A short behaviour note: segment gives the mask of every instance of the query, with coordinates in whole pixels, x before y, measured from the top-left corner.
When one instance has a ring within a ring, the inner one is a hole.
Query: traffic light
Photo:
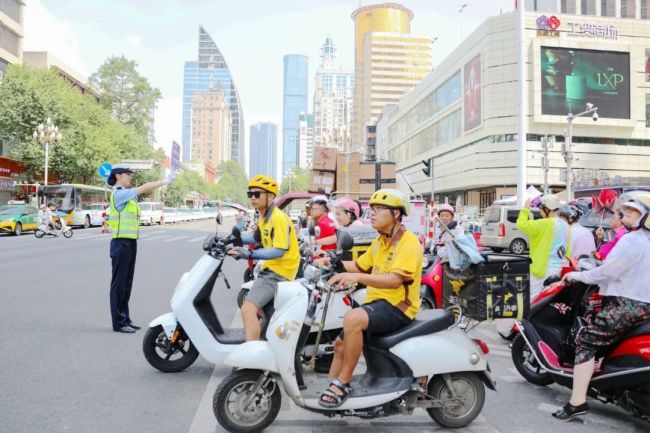
[[[432,172],[432,167],[431,165],[432,159],[427,159],[429,160],[422,160],[422,162],[424,166],[422,169],[422,170],[426,177],[430,177]]]

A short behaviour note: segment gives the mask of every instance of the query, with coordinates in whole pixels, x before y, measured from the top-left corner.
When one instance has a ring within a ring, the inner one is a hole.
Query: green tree
[[[190,170],[181,172],[173,183],[165,190],[165,204],[174,207],[183,205],[188,194],[193,191],[205,194],[208,188],[206,183],[202,176],[195,172]]]
[[[283,178],[280,191],[282,195],[292,191],[307,191],[309,184],[309,172],[308,170],[298,166],[295,166],[289,174]]]
[[[216,199],[223,201],[245,204],[249,202],[246,195],[248,180],[244,171],[240,165],[234,161],[223,161],[217,168],[217,173],[220,175],[216,190]]]
[[[32,141],[32,132],[49,116],[61,130],[63,137],[61,142],[50,147],[49,167],[52,172],[57,172],[63,181],[90,184],[103,184],[97,173],[97,167],[103,162],[116,162],[123,159],[151,157],[152,150],[143,138],[138,136],[133,130],[120,124],[90,96],[83,95],[68,85],[56,72],[49,70],[37,70],[11,64],[0,85],[0,137],[9,148],[10,156],[22,162],[27,171],[26,178],[31,181],[41,180],[44,169],[44,146]]]
[[[149,136],[153,113],[161,96],[160,91],[150,85],[147,79],[137,72],[137,63],[122,56],[117,57],[111,55],[89,79],[89,83],[102,91],[101,102],[102,106],[109,110],[120,123],[133,127],[140,136],[145,138]]]

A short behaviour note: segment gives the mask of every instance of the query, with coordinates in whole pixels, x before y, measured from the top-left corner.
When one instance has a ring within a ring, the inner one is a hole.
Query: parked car
[[[163,219],[164,223],[169,224],[173,224],[179,222],[179,215],[177,209],[172,207],[165,207],[163,210]]]
[[[516,227],[516,222],[521,208],[515,206],[495,205],[487,208],[483,217],[480,238],[480,242],[483,247],[488,247],[497,253],[507,249],[514,254],[523,254],[529,249],[529,239],[527,235],[519,231]],[[532,211],[535,219],[541,218],[540,210],[534,209]]]
[[[35,206],[23,204],[12,204],[8,205],[0,206],[0,232],[11,233],[15,235],[21,235],[24,230],[35,230],[38,226],[38,211]]]
[[[141,212],[140,217],[140,223],[145,225],[162,224],[163,212],[163,205],[158,202],[138,202]]]

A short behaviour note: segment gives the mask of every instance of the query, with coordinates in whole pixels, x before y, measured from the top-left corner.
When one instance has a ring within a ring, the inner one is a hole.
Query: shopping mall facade
[[[590,115],[573,120],[574,187],[619,183],[650,184],[650,71],[650,24],[647,20],[537,12],[526,12],[525,17],[524,48],[525,67],[524,98],[527,145],[527,184],[542,187],[544,180],[543,162],[540,153],[544,136],[555,138],[556,142],[549,154],[548,182],[554,190],[564,189],[565,163],[561,150],[567,123],[567,114],[582,112],[588,102],[598,107],[598,120],[594,121]],[[460,198],[464,205],[482,210],[494,201],[516,194],[518,101],[517,95],[518,35],[516,14],[511,13],[489,18],[410,93],[404,96],[399,104],[386,107],[377,125],[377,153],[379,157],[397,162],[399,172],[398,181],[409,182],[415,191],[428,197],[433,185],[437,201],[455,202]],[[422,160],[433,158],[433,179],[424,176]]]

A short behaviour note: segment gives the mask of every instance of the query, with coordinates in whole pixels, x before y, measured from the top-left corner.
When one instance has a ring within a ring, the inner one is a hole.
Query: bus
[[[38,187],[38,193],[39,203],[47,204],[52,203],[56,205],[58,210],[68,214],[66,221],[69,225],[89,227],[94,226],[98,226],[102,224],[104,210],[107,206],[109,194],[112,192],[107,188],[76,184],[61,184],[59,185],[47,185]]]

